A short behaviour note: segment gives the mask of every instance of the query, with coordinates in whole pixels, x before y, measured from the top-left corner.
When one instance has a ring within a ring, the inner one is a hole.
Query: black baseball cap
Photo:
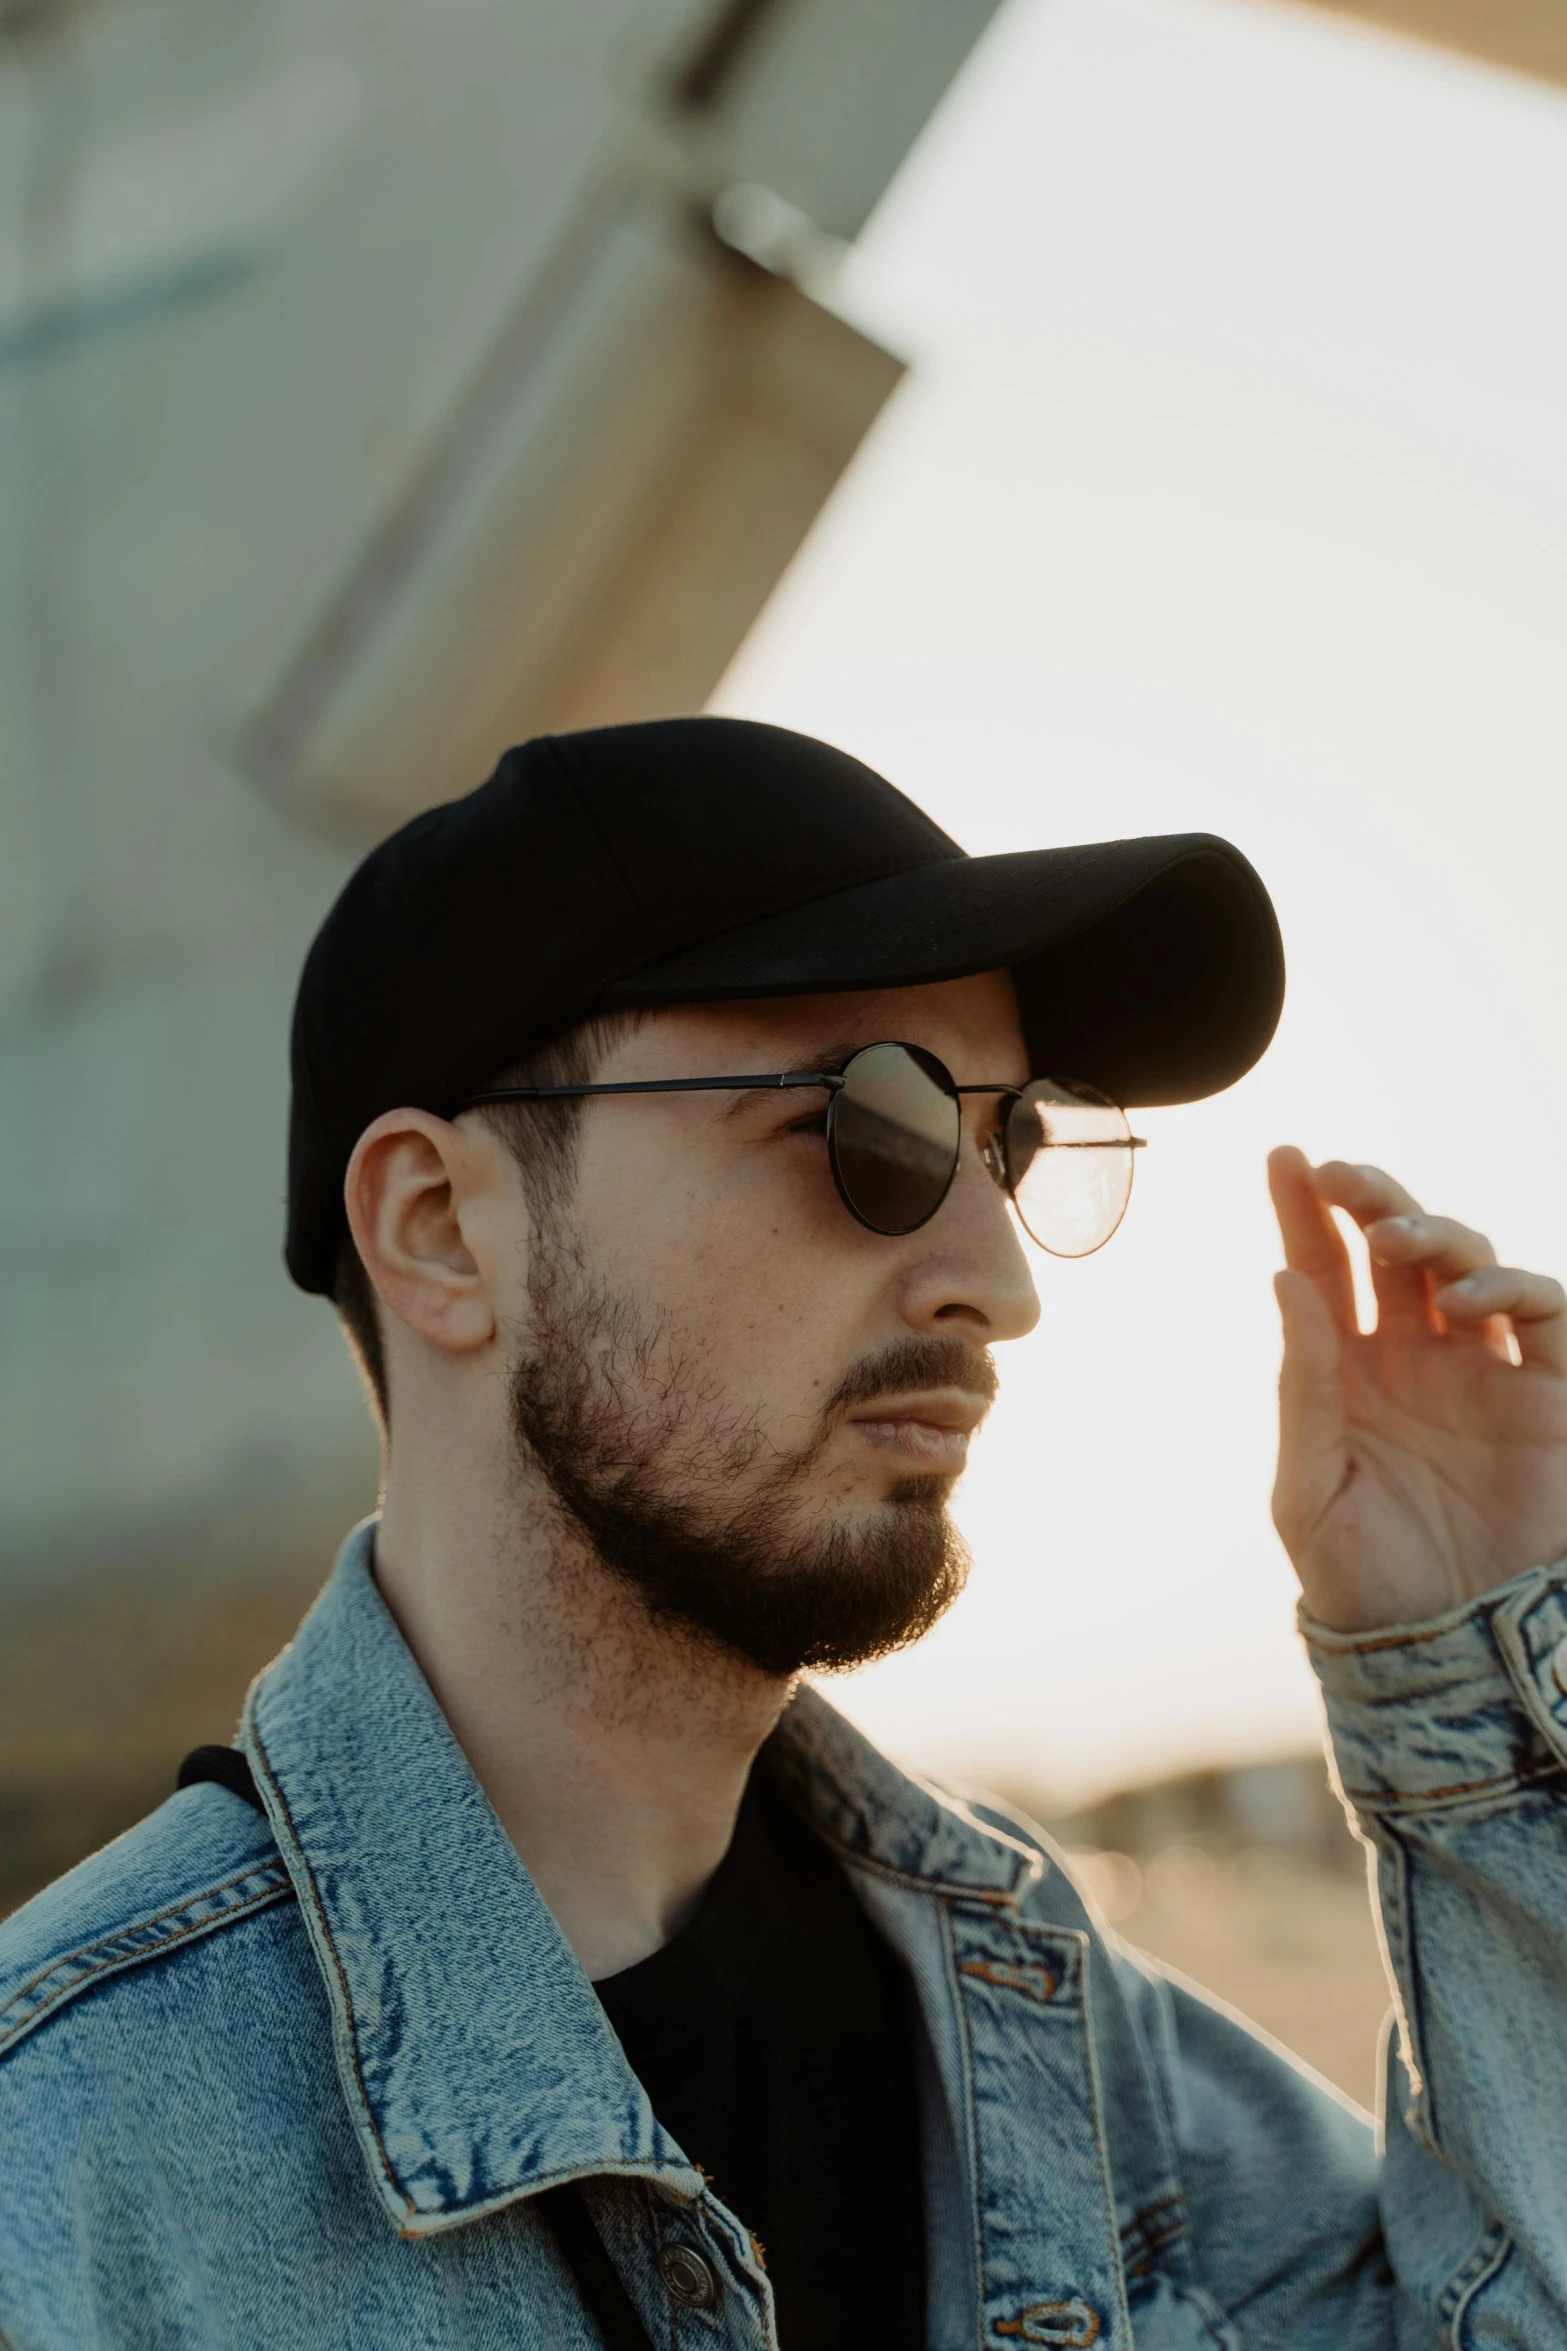
[[[343,1178],[358,1135],[382,1111],[409,1104],[449,1117],[503,1068],[594,1013],[616,1007],[858,990],[938,981],[1003,967],[1014,973],[1033,1074],[1090,1083],[1127,1106],[1194,1101],[1233,1083],[1266,1049],[1282,1006],[1283,958],[1273,907],[1252,865],[1222,838],[1187,834],[972,857],[891,784],[842,750],[783,728],[729,718],[692,716],[539,738],[508,751],[484,785],[407,823],[364,858],[323,923],[304,965],[293,1021],[287,1268],[304,1290],[328,1292],[344,1232]]]

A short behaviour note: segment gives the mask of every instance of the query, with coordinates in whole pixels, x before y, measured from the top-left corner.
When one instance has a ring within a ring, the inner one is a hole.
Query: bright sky
[[[1492,1230],[1505,1260],[1567,1267],[1567,698],[1567,308],[1560,299],[1560,224],[1567,215],[1567,96],[1269,0],[1012,0],[851,256],[842,304],[915,365],[728,677],[717,706],[822,733],[880,766],[975,852],[1204,827],[1239,842],[1275,891],[1291,956],[1291,1001],[1263,1067],[1217,1103],[1140,1118],[1151,1140],[1126,1226],[1104,1254],[1075,1266],[1041,1258],[1042,1330],[1004,1359],[1005,1389],[959,1502],[977,1568],[960,1606],[921,1648],[837,1684],[836,1698],[895,1752],[942,1768],[1025,1777],[1064,1800],[1189,1762],[1277,1752],[1315,1739],[1316,1701],[1292,1631],[1292,1580],[1267,1518],[1277,1346],[1262,1157],[1276,1139],[1389,1165],[1429,1202]]]

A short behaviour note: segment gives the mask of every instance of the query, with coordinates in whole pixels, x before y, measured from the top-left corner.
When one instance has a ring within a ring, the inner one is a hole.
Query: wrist
[[[1503,1572],[1470,1586],[1456,1571],[1400,1572],[1397,1567],[1349,1572],[1328,1567],[1312,1571],[1297,1564],[1296,1571],[1301,1590],[1300,1619],[1302,1626],[1347,1638],[1427,1624],[1468,1608],[1506,1580]]]

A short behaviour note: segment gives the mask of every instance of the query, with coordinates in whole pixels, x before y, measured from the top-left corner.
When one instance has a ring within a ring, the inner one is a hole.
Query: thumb
[[[1290,1390],[1303,1400],[1314,1391],[1330,1391],[1337,1400],[1341,1340],[1331,1312],[1317,1283],[1307,1274],[1294,1270],[1279,1270],[1273,1280],[1283,1328],[1284,1351],[1281,1369],[1281,1391]]]

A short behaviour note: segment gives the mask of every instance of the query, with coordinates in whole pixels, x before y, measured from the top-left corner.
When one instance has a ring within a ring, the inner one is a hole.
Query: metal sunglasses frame
[[[1051,1084],[1073,1092],[1067,1082],[1035,1079],[1020,1087],[1013,1082],[958,1085],[936,1055],[905,1040],[882,1039],[858,1048],[841,1071],[765,1073],[655,1080],[496,1088],[472,1097],[464,1107],[473,1108],[496,1102],[703,1091],[828,1090],[827,1131],[829,1163],[842,1204],[862,1227],[884,1237],[901,1237],[928,1224],[944,1204],[961,1160],[961,1134],[942,1193],[918,1222],[895,1233],[871,1223],[850,1198],[840,1173],[834,1133],[836,1104],[855,1062],[863,1053],[894,1045],[939,1079],[954,1097],[988,1095],[1008,1098],[998,1134],[981,1146],[981,1158],[992,1179],[1017,1209],[1016,1186],[1008,1164],[1006,1137],[1012,1108],[1036,1085]],[[1146,1139],[1129,1134],[1125,1138],[1054,1143],[1047,1148],[1078,1150],[1146,1148]],[[1095,1091],[1107,1106],[1122,1109]]]

